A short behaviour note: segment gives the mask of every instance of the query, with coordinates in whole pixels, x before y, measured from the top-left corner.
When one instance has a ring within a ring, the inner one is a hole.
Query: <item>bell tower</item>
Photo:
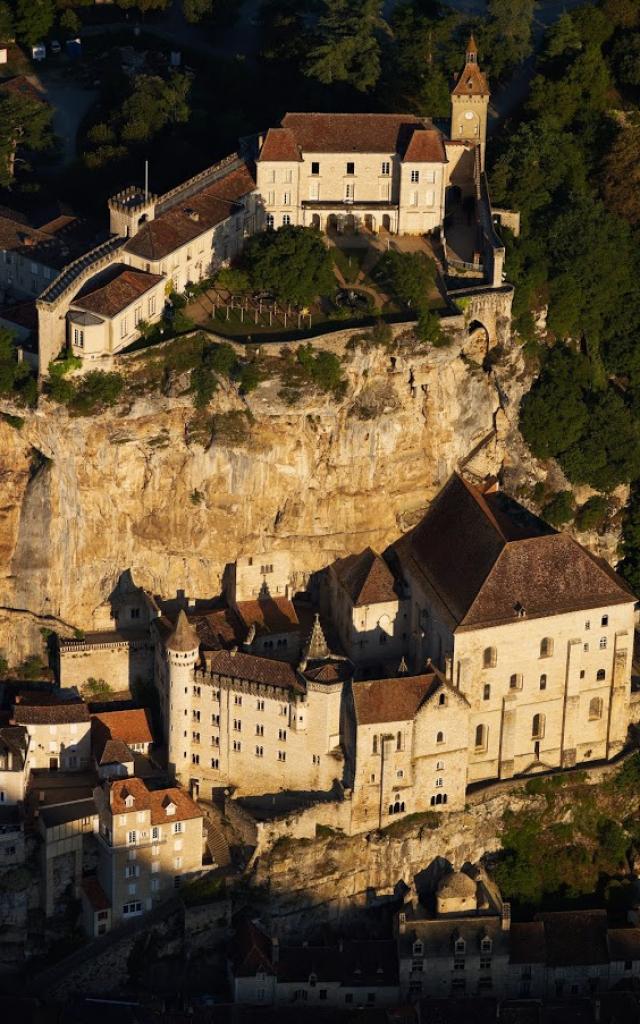
[[[478,64],[478,47],[472,34],[467,45],[464,69],[458,77],[451,95],[451,125],[450,136],[453,141],[460,140],[474,142],[479,145],[481,167],[484,171],[488,110],[490,94],[488,83]]]

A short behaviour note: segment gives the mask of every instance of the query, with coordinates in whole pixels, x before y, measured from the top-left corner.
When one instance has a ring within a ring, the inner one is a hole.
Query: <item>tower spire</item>
[[[317,660],[323,660],[331,656],[320,622],[319,615],[316,611],[311,632],[303,651],[303,658],[305,662]]]
[[[466,50],[466,64],[471,64],[469,63],[478,64],[478,47],[473,33],[471,33],[468,40]]]

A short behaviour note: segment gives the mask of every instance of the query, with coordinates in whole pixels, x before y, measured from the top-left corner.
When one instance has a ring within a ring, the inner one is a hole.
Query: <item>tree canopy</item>
[[[301,306],[310,304],[317,296],[332,294],[336,286],[330,256],[322,236],[317,229],[294,226],[283,226],[278,231],[262,232],[250,238],[244,250],[243,261],[254,289],[272,291],[280,301],[291,302]]]

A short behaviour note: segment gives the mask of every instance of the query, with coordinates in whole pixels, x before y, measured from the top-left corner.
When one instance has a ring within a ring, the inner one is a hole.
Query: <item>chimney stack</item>
[[[510,902],[503,902],[502,908],[501,919],[501,923],[502,931],[509,931],[511,922],[511,907]]]

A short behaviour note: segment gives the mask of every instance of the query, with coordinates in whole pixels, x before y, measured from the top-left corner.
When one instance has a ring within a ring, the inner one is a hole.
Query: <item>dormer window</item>
[[[487,954],[491,953],[492,949],[492,940],[487,937],[483,937],[481,941],[481,951],[483,954]]]
[[[465,955],[466,951],[466,943],[464,939],[459,938],[455,940],[454,947],[454,951],[456,955]]]
[[[165,813],[168,815],[175,815],[176,809],[176,804],[171,801],[165,805]]]
[[[413,945],[413,954],[417,956],[422,956],[424,951],[424,946],[422,940],[416,940]]]
[[[125,798],[125,805],[128,809],[129,808],[133,807],[135,800],[134,802],[134,797],[130,794],[128,794]]]

